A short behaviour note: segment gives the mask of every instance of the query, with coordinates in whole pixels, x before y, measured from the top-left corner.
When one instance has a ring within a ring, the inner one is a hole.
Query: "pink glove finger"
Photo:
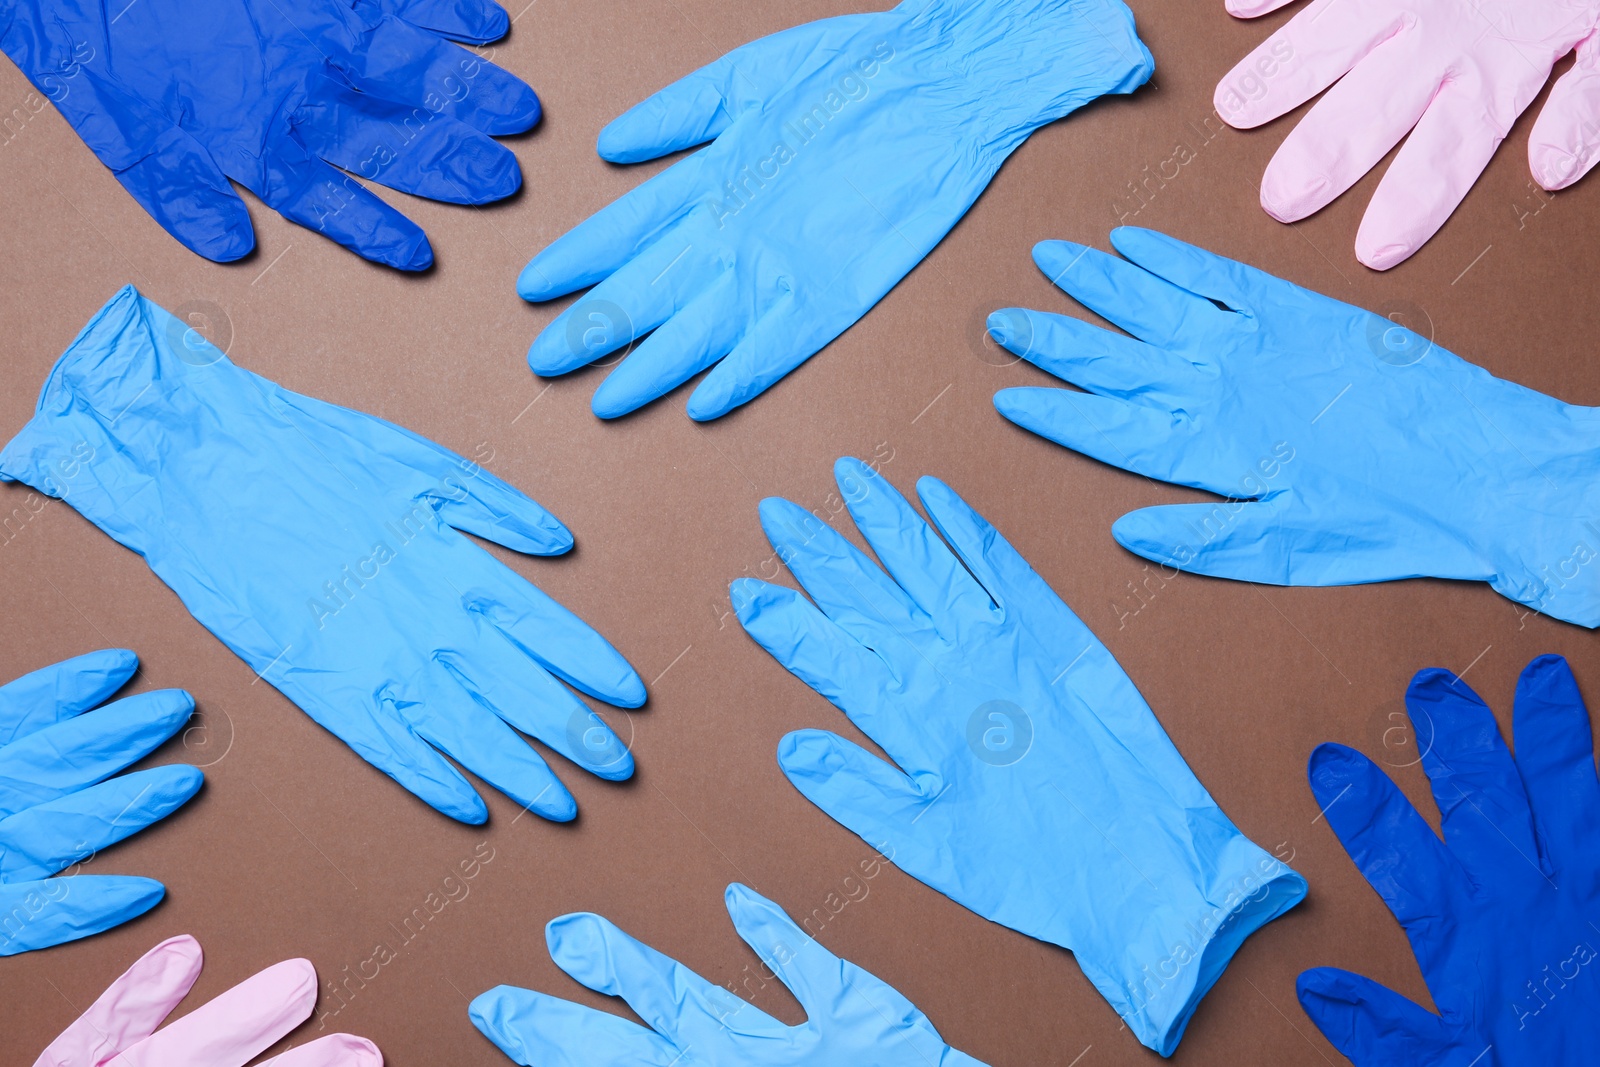
[[[1529,160],[1533,175],[1542,187],[1552,191],[1566,188],[1587,173],[1600,158],[1600,30],[1578,43],[1575,65],[1555,83],[1530,135]]]
[[[267,968],[122,1053],[107,1067],[241,1067],[294,1029],[310,1015],[317,996],[317,978],[310,961],[292,958]]]
[[[1292,0],[1225,0],[1225,7],[1231,15],[1241,18],[1254,18],[1269,13],[1287,5]]]
[[[39,1055],[34,1067],[101,1067],[122,1051],[151,1035],[189,991],[200,973],[204,956],[198,943],[187,934],[165,940],[143,955],[106,989],[94,1003]]]
[[[1407,259],[1435,234],[1467,194],[1503,140],[1502,127],[1484,113],[1478,92],[1469,85],[1454,83],[1445,86],[1411,134],[1380,183],[1365,214],[1356,239],[1356,258],[1375,270],[1386,270]]]
[[[1417,36],[1403,34],[1384,43],[1332,88],[1288,135],[1265,170],[1261,187],[1261,205],[1277,220],[1292,223],[1321,209],[1363,177],[1413,128],[1428,107],[1442,79],[1442,74],[1423,68],[1425,57]]]
[[[1407,28],[1404,10],[1390,0],[1316,0],[1242,60],[1218,83],[1213,100],[1220,118],[1237,129],[1252,128],[1287,113],[1339,80],[1374,51]]]
[[[383,1058],[377,1047],[366,1039],[343,1033],[335,1033],[290,1050],[263,1063],[259,1067],[383,1067]]]

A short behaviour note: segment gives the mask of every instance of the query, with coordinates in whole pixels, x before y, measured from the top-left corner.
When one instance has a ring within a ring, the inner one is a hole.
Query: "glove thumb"
[[[1530,135],[1529,161],[1532,174],[1543,188],[1552,191],[1567,188],[1590,170],[1600,158],[1600,30],[1596,30],[1577,45],[1577,60],[1573,67],[1555,83]]]

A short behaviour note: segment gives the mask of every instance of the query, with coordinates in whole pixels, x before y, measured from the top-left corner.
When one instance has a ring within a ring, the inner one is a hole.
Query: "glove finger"
[[[942,847],[947,838],[937,801],[941,794],[925,795],[911,778],[854,743],[824,730],[803,730],[787,733],[778,746],[778,764],[792,785],[814,805],[884,856],[937,889],[941,883],[930,873],[950,869],[950,856]]]
[[[127,649],[106,649],[75,657],[26,674],[0,687],[0,747],[53,723],[76,716],[101,704],[127,683],[139,666],[136,654]]]
[[[483,824],[489,816],[484,802],[465,778],[413,730],[391,694],[381,693],[375,706],[370,695],[353,687],[343,692],[326,692],[323,687],[304,686],[295,673],[268,680],[311,717],[352,749],[360,758],[388,776],[431,807],[449,817],[471,825]]]
[[[183,690],[163,690],[135,695],[104,706],[92,715],[83,715],[37,731],[0,749],[0,816],[10,816],[26,808],[67,795],[106,778],[149,754],[181,728],[189,719],[194,706],[192,698]]]
[[[880,657],[857,642],[800,595],[787,588],[743,578],[732,583],[731,594],[742,626],[774,659],[833,704],[897,762],[910,771],[932,768],[926,736],[908,717],[882,705],[881,694],[894,690],[901,683]]]
[[[1314,0],[1277,32],[1251,52],[1220,80],[1214,94],[1214,105],[1224,121],[1238,129],[1253,128],[1289,112],[1341,79],[1374,51],[1404,29],[1406,10],[1383,0]]]
[[[97,998],[94,1003],[47,1047],[36,1062],[34,1067],[101,1067],[118,1052],[150,1035],[184,998],[200,974],[203,957],[198,941],[186,934],[163,941],[140,957]]]
[[[473,205],[493,202],[512,195],[521,187],[522,177],[517,158],[510,150],[473,127],[444,114],[431,113],[354,89],[325,77],[295,112],[295,132],[311,151],[332,164],[363,178],[410,194],[442,202]]]
[[[565,310],[536,337],[527,354],[530,367],[543,377],[567,373],[620,349],[627,348],[688,305],[723,273],[721,265],[689,253],[694,246],[683,236],[672,233],[653,243]]]
[[[450,39],[475,44],[485,44],[498,40],[509,32],[510,20],[506,10],[492,0],[383,0],[383,9],[413,25]]]
[[[485,555],[485,561],[497,563],[492,570],[505,576],[482,583],[489,592],[469,592],[465,605],[488,620],[525,655],[579,691],[618,707],[635,708],[644,704],[647,695],[643,680],[609,641],[570,610]]]
[[[462,765],[466,769],[534,814],[555,822],[571,821],[577,815],[577,803],[540,755],[493,712],[477,704],[443,665],[419,671],[415,698],[396,698],[393,706],[418,735]]]
[[[1467,879],[1458,862],[1386,774],[1359,753],[1338,744],[1322,744],[1313,753],[1307,766],[1312,792],[1331,826],[1354,863],[1409,934],[1437,919]]]
[[[377,1047],[367,1039],[344,1033],[335,1033],[317,1039],[262,1062],[258,1067],[383,1067],[383,1058]]]
[[[26,809],[0,821],[0,882],[44,879],[161,820],[188,801],[204,783],[201,770],[187,765],[170,765],[127,774]]]
[[[1427,669],[1417,673],[1407,690],[1406,703],[1436,804],[1440,810],[1444,840],[1468,870],[1504,869],[1507,864],[1526,863],[1539,870],[1540,851],[1534,832],[1532,814],[1523,784],[1491,709],[1464,681],[1445,669]]]
[[[859,977],[864,973],[829,952],[803,930],[776,904],[741,884],[729,884],[725,892],[725,903],[737,932],[768,968],[793,994],[810,1020],[817,1023],[837,1014],[839,1005],[850,990],[846,980]]]
[[[492,137],[523,133],[536,125],[541,116],[541,104],[531,87],[515,76],[458,45],[440,39],[398,18],[386,17],[366,35],[365,47],[343,58],[346,65],[341,71],[359,92],[407,105],[414,110],[413,127],[436,115],[451,117]]]
[[[686,304],[653,332],[609,374],[594,395],[591,408],[600,418],[613,418],[627,414],[668,393],[729,353],[748,326],[747,312],[739,306],[735,273],[729,270],[716,278],[705,291],[690,298]]]
[[[1369,172],[1416,125],[1440,89],[1441,77],[1427,62],[1421,35],[1403,33],[1377,47],[1320,99],[1288,135],[1267,166],[1259,191],[1262,208],[1280,222],[1295,222],[1325,207]]]
[[[1225,0],[1225,8],[1231,15],[1241,18],[1254,18],[1275,11],[1293,1],[1291,0]]]
[[[518,277],[518,293],[525,301],[546,301],[601,282],[651,246],[701,204],[703,152],[678,162],[611,203],[553,242],[531,260]],[[673,248],[674,256],[681,250],[681,244]]]
[[[113,928],[148,911],[163,898],[165,890],[160,882],[138,877],[82,875],[38,881],[0,884],[0,913],[8,918],[0,927],[0,956],[8,956],[69,942]]]
[[[1176,405],[1183,394],[1194,395],[1198,390],[1193,364],[1143,342],[1068,317],[1010,307],[992,313],[987,320],[988,333],[1003,347],[1055,376],[1096,394],[1137,401],[1146,398],[1164,408]]]
[[[1320,515],[1306,500],[1319,495],[1312,484],[1259,501],[1231,499],[1218,502],[1145,508],[1123,515],[1113,526],[1113,535],[1124,547],[1148,559],[1194,573],[1278,585],[1346,585],[1426,576],[1485,581],[1493,572],[1468,546],[1449,540],[1447,532],[1421,523],[1397,526],[1391,513],[1370,521],[1343,515]]]
[[[525,1067],[593,1067],[596,1063],[614,1067],[676,1067],[683,1063],[683,1053],[660,1036],[623,1018],[531,990],[502,985],[477,996],[469,1006],[469,1016],[475,1027],[514,1062]]]
[[[313,967],[306,959],[290,959],[266,968],[122,1052],[115,1067],[242,1067],[296,1028],[311,1015],[317,994],[317,978]]]
[[[1387,270],[1410,257],[1446,222],[1487,166],[1516,115],[1507,116],[1503,127],[1484,110],[1484,102],[1456,83],[1443,87],[1413,130],[1378,185],[1355,238],[1357,258],[1372,269]]]
[[[668,1041],[683,1049],[703,1049],[706,1060],[717,1063],[730,1044],[730,1033],[777,1037],[788,1028],[720,986],[713,985],[685,966],[629,936],[605,918],[589,913],[576,913],[555,918],[545,928],[551,959],[572,977],[597,992],[622,997],[638,1016]]]
[[[1600,29],[1578,43],[1576,61],[1573,67],[1555,82],[1531,132],[1529,142],[1529,162],[1533,175],[1542,187],[1551,191],[1567,188],[1588,172],[1600,158]]]
[[[695,421],[710,421],[754,399],[816,353],[857,319],[860,312],[851,310],[825,318],[825,310],[808,306],[791,291],[779,297],[775,304],[765,309],[728,356],[715,366],[692,393],[685,408]]]
[[[1600,837],[1600,782],[1597,778],[1589,712],[1565,658],[1547,654],[1530,661],[1518,680],[1514,717],[1515,759],[1535,814],[1541,836],[1557,866],[1585,854]]]
[[[1119,226],[1110,231],[1110,241],[1117,252],[1139,267],[1172,284],[1208,300],[1219,302],[1236,311],[1250,311],[1259,301],[1263,291],[1294,289],[1292,285],[1264,272],[1153,230],[1139,227]]]
[[[907,654],[916,655],[915,643],[935,636],[930,618],[867,557],[824,522],[789,501],[769,497],[760,504],[761,524],[776,552],[824,614],[850,636],[885,659],[891,666]]]
[[[1453,1043],[1442,1018],[1368,978],[1335,968],[1314,968],[1301,973],[1295,987],[1303,1010],[1328,1040],[1345,1056],[1356,1063],[1372,1062],[1374,1050],[1382,1050],[1383,1062],[1420,1064],[1448,1062]]]
[[[1113,398],[1062,389],[1025,387],[1000,390],[993,399],[997,411],[1007,419],[1032,432],[1099,461],[1143,476],[1233,497],[1241,492],[1239,477],[1251,471],[1249,461],[1233,462],[1232,457],[1212,453],[1187,421],[1166,410]]]
[[[1033,257],[1039,268],[1068,295],[1136,338],[1161,348],[1182,348],[1199,328],[1229,325],[1232,319],[1210,302],[1185,291],[1123,259],[1068,241],[1044,241],[1034,246]]]
[[[597,142],[598,154],[607,161],[620,164],[641,162],[700,144],[716,137],[732,123],[733,115],[729,100],[736,53],[729,53],[671,84],[632,107],[603,128]]]
[[[556,680],[513,645],[492,638],[467,654],[439,653],[438,658],[475,700],[521,732],[536,738],[594,775],[612,781],[630,778],[634,768],[633,756],[605,722]]]
[[[971,627],[996,624],[1000,617],[989,595],[897,489],[861,461],[846,456],[835,463],[836,482],[859,530],[897,584],[933,622],[945,639],[953,643],[971,635]]]
[[[414,223],[345,174],[306,154],[304,149],[285,140],[268,147],[262,183],[251,189],[269,206],[289,220],[328,237],[366,259],[401,270],[418,271],[433,265],[432,251],[425,234]]]

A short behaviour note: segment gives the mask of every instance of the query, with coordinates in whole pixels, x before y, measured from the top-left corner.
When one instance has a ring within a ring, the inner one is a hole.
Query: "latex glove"
[[[1173,1052],[1193,1011],[1248,935],[1303,899],[1304,879],[1241,835],[1191,772],[1134,686],[1107,650],[998,532],[940,481],[924,476],[917,491],[943,542],[893,487],[858,460],[844,458],[835,466],[841,495],[883,570],[812,514],[783,499],[764,500],[760,514],[768,539],[816,605],[789,589],[745,578],[733,583],[732,600],[746,631],[791,672],[834,703],[895,762],[891,765],[831,731],[801,730],[784,737],[777,756],[785,775],[808,799],[919,880],[992,921],[1072,950],[1083,970],[1143,1043],[1165,1056]]]
[[[1600,1010],[1600,936],[1593,919],[1600,896],[1600,800],[1589,716],[1564,658],[1546,654],[1529,663],[1517,685],[1514,729],[1517,756],[1508,752],[1491,709],[1456,675],[1436,668],[1419,672],[1407,692],[1408,709],[1442,821],[1443,843],[1384,772],[1359,753],[1337,744],[1321,745],[1308,765],[1312,791],[1347,852],[1407,932],[1438,1015],[1367,978],[1334,968],[1308,969],[1297,982],[1301,1005],[1327,1038],[1359,1067],[1470,1063],[1478,1067],[1545,1067],[1589,1061]]]
[[[760,394],[854,323],[925,257],[974,202],[1008,155],[1035,129],[1106,93],[1128,93],[1148,79],[1154,66],[1121,0],[909,0],[887,12],[833,18],[797,27],[745,45],[643,101],[607,126],[599,137],[599,155],[618,164],[651,159],[713,139],[715,143],[641,185],[548,246],[521,273],[517,291],[526,300],[543,301],[592,285],[595,289],[556,318],[531,344],[528,363],[538,375],[564,374],[645,337],[595,393],[593,411],[606,419],[632,411],[717,363],[687,401],[691,418],[714,419]]]
[[[596,992],[622,997],[650,1030],[614,1015],[531,990],[501,985],[475,998],[468,1012],[475,1026],[516,1063],[535,1067],[975,1067],[983,1063],[946,1045],[924,1014],[894,989],[852,963],[838,959],[794,924],[779,906],[736,883],[724,894],[728,911],[739,934],[802,1005],[808,1021],[792,1028],[632,937],[601,916],[588,913],[567,914],[550,922],[545,930],[551,957],[570,976]]]
[[[317,997],[317,978],[312,964],[306,959],[288,959],[260,972],[164,1028],[157,1029],[183,999],[201,973],[202,951],[194,938],[184,935],[163,941],[139,959],[39,1056],[33,1067],[242,1067],[310,1017]],[[338,1032],[320,1038],[261,1063],[266,1067],[383,1067],[382,1054],[369,1040]]]
[[[1517,119],[1543,88],[1556,62],[1579,46],[1581,62],[1554,87],[1529,144],[1533,174],[1547,190],[1566,187],[1600,159],[1600,85],[1594,72],[1599,2],[1589,0],[1315,0],[1223,77],[1213,98],[1220,118],[1238,128],[1252,128],[1293,110],[1317,94],[1329,89],[1284,141],[1261,179],[1261,204],[1270,215],[1283,222],[1295,222],[1321,209],[1358,181],[1403,139],[1407,140],[1374,192],[1356,238],[1356,257],[1369,266],[1384,271],[1411,256],[1439,229],[1461,202]],[[1281,8],[1288,0],[1229,0],[1232,14],[1249,17]]]
[[[1135,336],[1131,339],[1061,316],[1010,308],[989,317],[990,333],[1008,349],[1090,393],[1038,388],[1005,389],[994,397],[999,413],[1030,430],[1111,465],[1228,497],[1224,502],[1144,508],[1119,518],[1111,532],[1125,548],[1155,561],[1196,573],[1281,585],[1341,585],[1424,576],[1489,582],[1501,594],[1557,618],[1591,627],[1600,625],[1600,588],[1587,565],[1600,553],[1596,477],[1600,469],[1600,410],[1570,405],[1491,375],[1393,322],[1152,231],[1119,227],[1110,240],[1127,261],[1069,242],[1043,242],[1033,252],[1039,267],[1072,297]]]
[[[22,676],[0,688],[0,955],[9,955],[71,941],[109,929],[146,912],[164,897],[163,884],[143,877],[81,875],[50,877],[160,820],[189,800],[202,785],[203,772],[189,765],[167,765],[126,774],[117,773],[152,752],[186,724],[194,706],[190,695],[180,690],[151,691],[100,706],[127,682],[139,665],[134,652],[110,649],[79,656]]]
[[[511,151],[490,138],[528,130],[541,116],[537,97],[524,82],[449,41],[488,42],[506,34],[509,18],[493,0],[147,0],[106,6],[93,0],[11,0],[0,8],[0,45],[153,218],[192,251],[218,262],[237,260],[255,247],[246,207],[228,181],[238,182],[289,220],[318,231],[368,259],[407,271],[431,265],[432,250],[422,230],[348,175],[431,199],[475,205],[507,197],[521,185],[520,167]]]
[[[543,508],[482,468],[389,422],[295,394],[238,367],[173,316],[126,287],[101,309],[53,369],[32,420],[0,453],[0,480],[19,480],[67,502],[121,543],[139,553],[193,614],[257,672],[368,761],[438,810],[465,823],[487,819],[485,803],[440,751],[535,813],[556,821],[574,818],[576,803],[542,758],[510,728],[528,733],[602,778],[631,776],[633,758],[604,723],[556,679],[616,705],[634,707],[646,699],[643,683],[615,649],[582,621],[460,534],[461,529],[518,551],[551,556],[571,549],[572,535]]]

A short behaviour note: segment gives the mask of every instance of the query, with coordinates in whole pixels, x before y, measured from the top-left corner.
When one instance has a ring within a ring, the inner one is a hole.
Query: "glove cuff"
[[[1007,154],[1035,128],[1062,117],[1103,94],[1132,92],[1154,73],[1154,59],[1137,34],[1132,12],[1119,0],[992,0],[980,4],[965,0],[907,0],[896,11],[912,16],[912,28],[922,30],[939,55],[936,61],[959,86],[958,90],[981,112],[987,140]]]

